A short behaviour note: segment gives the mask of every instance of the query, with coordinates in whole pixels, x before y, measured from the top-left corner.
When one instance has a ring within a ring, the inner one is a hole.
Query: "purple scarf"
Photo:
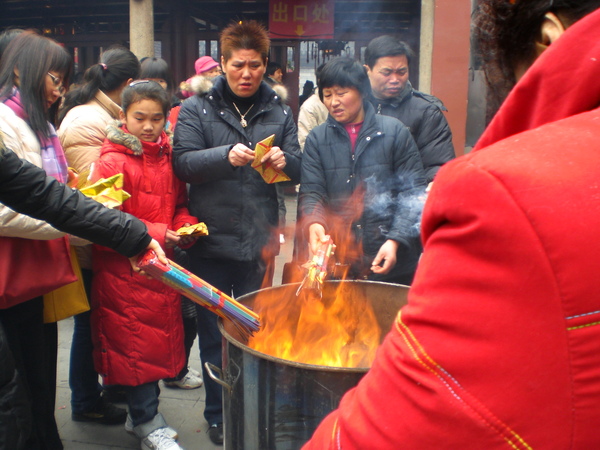
[[[53,177],[62,183],[66,183],[68,179],[68,173],[67,168],[68,166],[64,152],[56,133],[55,128],[48,122],[50,136],[46,137],[39,133],[37,136],[40,143],[42,162],[42,167],[48,175]],[[12,94],[3,101],[16,115],[28,123],[28,116],[22,105],[20,98],[20,94],[17,88],[14,88]]]

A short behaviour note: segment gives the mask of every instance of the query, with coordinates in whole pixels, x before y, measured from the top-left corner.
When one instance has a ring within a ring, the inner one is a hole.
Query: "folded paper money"
[[[262,158],[271,150],[274,141],[275,135],[271,135],[256,144],[255,149],[255,159],[250,166],[259,172],[264,180],[269,184],[285,181],[289,181],[290,179],[285,173],[278,171],[272,167],[271,162],[261,163]]]
[[[205,236],[209,234],[206,224],[203,222],[202,222],[189,226],[185,226],[178,229],[176,233],[180,236]]]
[[[97,201],[107,207],[112,208],[118,207],[126,200],[130,198],[130,194],[123,190],[123,174],[119,173],[108,178],[99,180],[95,183],[80,190],[85,195]]]

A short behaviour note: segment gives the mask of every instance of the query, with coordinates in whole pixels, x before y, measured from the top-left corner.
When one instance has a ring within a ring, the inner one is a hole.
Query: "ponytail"
[[[103,52],[100,57],[100,61],[89,68],[85,72],[82,84],[68,92],[65,96],[63,105],[59,115],[59,125],[70,110],[75,107],[90,102],[97,94],[99,90],[106,93],[116,90],[121,86],[129,79],[134,79],[138,78],[140,70],[140,64],[138,60],[132,52],[126,48],[121,46],[114,46]]]

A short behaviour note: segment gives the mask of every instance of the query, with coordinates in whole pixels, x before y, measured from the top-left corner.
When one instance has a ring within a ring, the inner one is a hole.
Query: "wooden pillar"
[[[464,154],[466,135],[467,101],[468,95],[468,76],[470,52],[470,28],[471,2],[462,1],[458,2],[446,0],[421,0],[421,17],[419,90],[433,95],[441,99],[449,111],[445,114],[453,135],[454,150],[457,156]]]
[[[130,50],[140,59],[144,57],[154,57],[154,27],[153,4],[153,0],[130,0]]]

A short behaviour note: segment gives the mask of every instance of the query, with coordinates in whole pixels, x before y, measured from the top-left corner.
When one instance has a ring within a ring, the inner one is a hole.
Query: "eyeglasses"
[[[52,80],[54,87],[58,90],[61,95],[63,95],[65,91],[64,87],[60,78],[55,76],[51,73],[47,71],[47,74]]]

